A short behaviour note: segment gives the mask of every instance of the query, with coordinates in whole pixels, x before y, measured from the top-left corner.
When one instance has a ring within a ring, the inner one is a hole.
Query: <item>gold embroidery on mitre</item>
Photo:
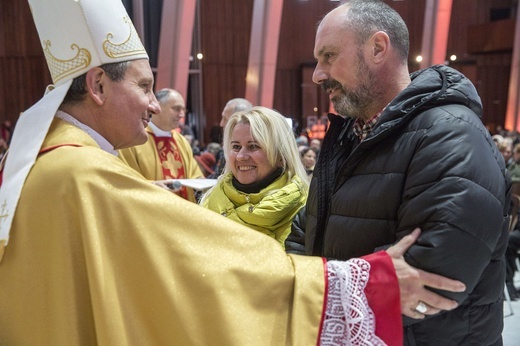
[[[47,39],[44,43],[44,52],[52,78],[54,83],[68,76],[89,66],[91,62],[91,55],[89,51],[85,48],[81,48],[76,44],[71,44],[71,50],[77,50],[77,54],[72,59],[66,60],[59,59],[53,55],[50,48],[51,46],[51,41]]]
[[[106,55],[112,58],[122,57],[135,55],[146,54],[146,52],[130,19],[126,15],[123,19],[125,23],[127,23],[130,31],[127,39],[121,43],[114,43],[109,40],[115,36],[111,33],[107,33],[107,37],[103,43],[103,49]]]

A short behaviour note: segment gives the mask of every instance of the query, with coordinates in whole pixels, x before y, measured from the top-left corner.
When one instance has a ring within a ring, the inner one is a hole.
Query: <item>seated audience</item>
[[[517,222],[513,229],[509,234],[508,241],[508,246],[506,252],[506,285],[511,299],[516,300],[520,299],[520,295],[513,282],[515,273],[518,269],[516,265],[516,260],[519,255],[518,252],[520,249],[520,224]],[[520,144],[516,144],[513,149],[512,162],[508,167],[508,171],[511,177],[513,184],[520,184]],[[514,195],[511,198],[519,198],[518,195]],[[515,194],[515,190],[517,189],[513,188],[513,194]]]
[[[520,299],[520,295],[519,291],[515,286],[513,281],[515,273],[518,269],[516,265],[516,260],[519,255],[518,251],[520,250],[520,226],[517,222],[516,228],[512,230],[509,234],[508,242],[508,246],[506,250],[506,286],[510,296],[511,300],[516,300]]]
[[[320,150],[321,150],[321,140],[317,138],[315,138],[310,141],[309,146],[310,148],[314,149],[314,150],[316,154],[316,158],[318,158]]]
[[[512,141],[509,139],[504,139],[503,141],[498,144],[498,148],[503,157],[507,167],[509,165],[512,163],[512,156],[513,148]]]
[[[216,161],[215,157],[212,153],[208,152],[203,152],[199,154],[201,155],[196,155],[194,156],[199,166],[205,177],[208,177],[209,175],[214,173],[214,167],[216,163]]]
[[[516,144],[513,149],[512,158],[511,162],[507,167],[512,180],[512,182],[520,182],[520,144]]]
[[[210,142],[206,147],[206,151],[214,155],[215,159],[217,159],[220,151],[222,150],[222,148],[220,144],[216,142]]]
[[[305,148],[300,151],[301,157],[302,162],[307,174],[309,183],[312,178],[313,173],[316,162],[317,155],[316,151],[312,148],[306,147],[308,148]]]

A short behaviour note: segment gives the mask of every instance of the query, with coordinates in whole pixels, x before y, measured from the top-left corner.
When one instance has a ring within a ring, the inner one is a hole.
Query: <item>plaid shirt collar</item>
[[[356,119],[353,126],[353,131],[356,136],[362,141],[371,133],[375,125],[378,121],[382,113],[382,111],[381,111],[367,121],[366,122],[359,118]]]

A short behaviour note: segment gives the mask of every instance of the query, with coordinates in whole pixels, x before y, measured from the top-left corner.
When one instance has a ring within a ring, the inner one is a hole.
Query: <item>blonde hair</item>
[[[265,152],[269,163],[274,167],[282,167],[284,172],[288,172],[290,180],[295,175],[299,176],[307,191],[308,185],[308,178],[300,158],[294,134],[285,117],[276,111],[265,107],[258,106],[248,110],[234,113],[229,119],[224,131],[223,142],[223,146],[226,163],[224,174],[231,171],[229,164],[228,155],[231,143],[231,137],[234,127],[238,124],[248,124],[253,138]]]

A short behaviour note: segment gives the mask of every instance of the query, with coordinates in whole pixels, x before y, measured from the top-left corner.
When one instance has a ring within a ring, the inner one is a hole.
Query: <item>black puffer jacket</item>
[[[482,111],[479,97],[471,82],[458,72],[446,66],[435,66],[412,74],[412,83],[387,106],[372,133],[357,146],[351,128],[352,119],[334,118],[327,134],[314,175],[307,205],[306,252],[330,258],[346,259],[367,254],[393,243],[417,227],[423,230],[417,243],[410,248],[405,257],[410,265],[463,281],[467,286],[467,292],[457,294],[445,294],[462,304],[456,309],[421,321],[405,318],[405,345],[491,345],[501,341],[503,315],[501,299],[505,274],[503,261],[507,238],[509,194],[510,186],[502,157],[479,117]],[[337,159],[341,163],[339,167],[333,167]]]

